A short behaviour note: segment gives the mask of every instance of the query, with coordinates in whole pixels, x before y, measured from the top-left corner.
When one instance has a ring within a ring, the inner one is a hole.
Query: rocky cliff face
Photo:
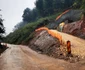
[[[75,36],[85,39],[85,19],[83,19],[69,24],[65,24],[63,28],[63,32],[74,35]]]
[[[56,25],[58,25],[63,22],[67,20],[69,21],[67,22],[74,22],[79,20],[81,15],[82,15],[83,10],[76,10],[71,9],[67,10],[60,15],[56,18]]]

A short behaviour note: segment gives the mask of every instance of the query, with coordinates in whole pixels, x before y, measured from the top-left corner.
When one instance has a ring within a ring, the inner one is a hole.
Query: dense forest
[[[16,26],[15,25],[14,32],[9,34],[6,38],[6,42],[18,44],[29,42],[27,41],[32,38],[33,34],[32,32],[45,21],[47,21],[47,23],[45,24],[50,23],[50,21],[56,20],[55,19],[60,13],[66,11],[64,10],[73,9],[84,10],[85,8],[85,0],[36,0],[35,4],[35,8],[32,9],[32,10],[29,8],[24,9],[22,16],[22,21],[20,21]],[[11,40],[9,40],[10,37]]]
[[[84,3],[85,5],[85,0],[36,0],[35,5],[36,7],[31,10],[32,9],[28,8],[24,9],[22,16],[22,21],[21,21],[15,26],[14,30],[18,29],[19,28],[24,26],[22,25],[24,25],[37,20],[40,18],[53,15],[57,13],[62,12],[68,9],[84,9],[85,7]]]
[[[68,9],[75,8],[79,8],[83,7],[81,8],[85,7],[80,5],[81,3],[79,2],[85,3],[83,2],[84,0],[83,1],[77,0],[36,0],[35,5],[36,7],[31,10],[30,8],[26,8],[23,12],[22,17],[22,21],[18,23],[15,27],[15,30],[19,28],[28,23],[38,20],[40,18],[53,15],[57,13],[62,12]]]

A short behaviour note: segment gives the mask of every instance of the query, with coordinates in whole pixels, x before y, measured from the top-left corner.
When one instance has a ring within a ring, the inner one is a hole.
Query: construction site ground
[[[75,63],[71,63],[61,59],[57,59],[56,57],[56,59],[43,54],[40,54],[34,51],[27,46],[20,45],[16,45],[8,44],[7,45],[9,48],[3,52],[0,56],[0,70],[85,70],[85,57],[84,59],[85,55],[85,40],[69,35],[64,33],[60,33],[62,36],[64,41],[70,40],[72,44],[72,54],[77,55],[80,57],[82,57],[82,60]]]

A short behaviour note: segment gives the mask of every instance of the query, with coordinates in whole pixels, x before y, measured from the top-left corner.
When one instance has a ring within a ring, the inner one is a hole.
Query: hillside
[[[33,37],[33,33],[35,29],[40,28],[38,27],[46,26],[50,24],[55,21],[56,16],[57,16],[61,13],[58,13],[58,14],[47,17],[43,18],[41,18],[38,20],[34,22],[28,24],[21,28],[17,30],[16,30],[8,35],[6,37],[4,40],[5,42],[13,44],[28,44],[28,41]],[[11,40],[9,40],[10,37]],[[48,27],[49,27],[50,26],[48,26]]]
[[[10,33],[10,34],[3,38],[3,42],[0,42],[0,70],[85,70],[85,0],[35,0],[35,7],[32,9],[28,8],[28,7],[23,10],[22,19],[19,23],[18,21],[14,28],[14,31]],[[3,36],[2,33],[0,35]],[[2,28],[1,26],[0,28]]]
[[[60,29],[59,25],[63,22],[66,24],[63,30],[63,32],[69,33],[70,30],[69,30],[66,28],[67,24],[69,28],[70,24],[71,26],[73,22],[76,26],[76,24],[74,22],[78,23],[76,22],[82,19],[79,18],[83,15],[82,12],[84,11],[80,10],[73,10],[75,9],[71,10],[67,11],[67,10],[61,14],[59,13],[55,15],[43,18],[41,18],[38,20],[34,22],[28,24],[24,26],[23,27],[16,30],[12,33],[9,34],[4,40],[5,42],[13,44],[28,44],[29,40],[31,40],[33,37],[35,29],[40,28],[38,27],[43,27],[43,26],[47,27],[51,29],[55,29],[59,30]],[[71,27],[71,29],[73,29],[76,27]],[[82,25],[84,25],[83,22]],[[82,26],[80,25],[79,25],[80,27]],[[82,30],[84,28],[83,26]],[[8,39],[11,38],[11,40]],[[72,30],[74,31],[76,30]],[[66,32],[67,30],[68,32]],[[71,34],[73,32],[70,33]],[[75,36],[77,36],[76,34]]]
[[[73,35],[75,34],[75,36],[77,36],[84,39],[84,28],[85,28],[84,23],[85,19],[84,14],[81,13],[82,10],[70,10],[67,12],[66,12],[67,10],[58,16],[58,14],[48,17],[40,19],[37,21],[29,24],[25,26],[24,27],[17,30],[12,33],[9,34],[6,38],[6,42],[13,44],[18,44],[29,45],[30,48],[40,53],[43,53],[56,58],[59,58],[67,60],[71,62],[75,62],[80,60],[85,57],[84,54],[81,53],[85,50],[83,49],[85,45],[84,44],[84,40],[80,39],[76,37],[71,37],[73,36],[67,35],[69,34]],[[72,51],[72,55],[71,57],[67,57],[68,53],[67,52],[66,46],[67,48],[67,41],[70,41],[72,43],[71,46]],[[36,31],[40,30],[44,30],[43,29],[47,31],[45,32],[46,31],[38,32],[36,34]],[[61,31],[61,26],[62,22],[65,23],[62,29]],[[82,19],[79,19],[81,15],[83,15]],[[59,32],[56,30],[59,29],[61,32]],[[77,31],[74,30],[77,30],[77,28],[79,32],[80,30],[79,34]],[[68,34],[61,33],[62,32],[63,32],[68,33]],[[79,49],[81,46],[82,48],[79,51]],[[74,21],[73,17],[76,19]],[[69,16],[71,15],[75,15],[73,16]],[[83,35],[82,37],[81,37],[82,33]],[[68,21],[66,24],[67,19]],[[56,17],[56,21],[55,19]],[[58,28],[56,28],[57,26]],[[82,46],[81,44],[82,42]],[[12,40],[9,40],[10,39]],[[77,48],[74,48],[75,47]]]
[[[37,28],[41,27],[46,26],[49,28],[54,29],[56,29],[60,23],[65,22],[67,20],[70,22],[78,21],[81,17],[81,15],[82,13],[80,12],[84,11],[85,6],[84,2],[85,4],[85,1],[83,0],[82,1],[78,0],[72,0],[66,1],[68,0],[63,0],[57,1],[59,0],[52,0],[54,1],[50,0],[51,1],[47,0],[46,1],[44,0],[36,0],[35,5],[36,7],[32,10],[28,8],[24,9],[22,16],[22,20],[20,24],[19,22],[15,27],[15,31],[11,33],[8,35],[7,36],[4,40],[5,42],[17,44],[28,44],[28,42],[33,36],[33,31]],[[58,14],[63,13],[60,15]],[[48,5],[51,4],[50,6]],[[10,38],[11,40],[8,39]],[[57,17],[58,16],[60,17]]]
[[[6,49],[4,53],[1,54],[0,59],[0,70],[57,70],[55,69],[63,70],[85,70],[85,52],[84,54],[85,48],[85,40],[83,40],[79,38],[73,36],[60,32],[59,33],[64,37],[61,37],[65,40],[69,40],[68,39],[71,41],[72,45],[72,54],[73,56],[66,56],[65,54],[64,57],[59,57],[63,55],[64,54],[60,54],[62,53],[60,50],[60,46],[58,45],[56,44],[60,44],[59,43],[58,39],[54,38],[50,35],[44,30],[43,30],[36,34],[35,40],[36,41],[32,42],[32,44],[28,46],[19,45],[7,44],[8,49]],[[41,49],[39,50],[44,52],[45,53],[43,54],[39,54],[42,52],[37,51],[39,52],[36,52],[29,48],[29,47],[33,46],[32,45],[34,45],[34,47],[38,47],[40,49],[36,49],[38,50]],[[45,54],[48,53],[49,53],[50,57],[46,55]],[[51,57],[52,56],[54,56],[55,54],[56,59]],[[56,30],[52,30],[50,31],[56,32]],[[61,46],[63,48],[66,46]],[[44,42],[45,46],[43,44]],[[68,61],[69,59],[70,61],[70,62]],[[78,55],[76,56],[73,55]],[[49,43],[51,44],[48,44]]]

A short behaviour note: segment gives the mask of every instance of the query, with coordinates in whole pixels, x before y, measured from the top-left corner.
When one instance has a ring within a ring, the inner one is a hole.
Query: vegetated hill
[[[22,44],[27,44],[28,41],[33,37],[33,33],[32,33],[36,28],[47,25],[48,24],[49,24],[49,20],[50,20],[54,21],[58,14],[56,14],[56,15],[44,18],[39,19],[39,20],[28,24],[21,28],[17,30],[12,33],[11,33],[3,40],[6,42],[15,44],[19,44],[24,43]],[[56,9],[57,10],[60,12],[59,10],[61,9],[61,11],[65,10],[69,8],[80,9],[84,9],[85,5],[85,0],[80,1],[82,0],[76,0],[70,1],[72,0],[69,1],[65,0],[65,4],[61,4],[64,2],[61,0],[59,2],[60,4],[59,5],[57,4],[57,0],[56,0],[53,2],[53,6],[55,2],[55,8],[56,6],[57,8],[56,4],[57,5],[60,7]],[[48,6],[44,9],[49,10],[50,7],[49,6],[48,2],[49,3],[49,1],[45,1],[48,3],[45,4],[48,4],[48,5],[45,6]],[[42,14],[46,13],[44,11],[43,12],[41,8],[38,9],[38,7],[39,7],[41,6],[37,6],[38,11],[39,10],[44,13],[41,13],[42,16],[44,16]],[[52,11],[49,11],[44,15],[49,15],[50,14],[48,13]],[[43,21],[46,21],[45,25],[44,23],[43,25]],[[44,6],[42,5],[42,7],[46,7]],[[39,1],[38,4],[40,5]],[[55,12],[55,9],[53,9],[54,10]],[[54,26],[56,25],[55,23]],[[50,25],[47,26],[49,27]],[[72,5],[71,3],[72,1]],[[58,13],[57,11],[56,13]],[[63,8],[64,7],[66,8]]]
[[[56,22],[55,20],[58,15],[59,14],[61,13],[58,13],[58,14],[48,17],[39,19],[38,21],[31,23],[30,23],[23,27],[17,30],[12,33],[11,33],[5,38],[5,42],[11,43],[14,44],[28,44],[28,41],[33,38],[34,32],[34,30],[40,27],[47,26],[49,28],[54,29],[58,28],[57,27],[57,23],[58,25],[62,22],[63,22],[70,19],[71,18],[67,19],[68,18],[69,14],[67,11],[67,14],[68,16],[66,16],[66,13],[61,16],[62,17],[58,19],[61,20],[60,23],[59,22],[58,24],[56,19]],[[77,16],[78,14],[79,13],[75,14]],[[78,17],[82,17],[80,15]],[[62,19],[64,16],[64,20]],[[76,12],[74,11],[73,11],[74,13]],[[82,12],[80,11],[79,11],[80,13]],[[78,10],[77,11],[78,13]],[[76,20],[76,17],[75,18]]]
[[[56,14],[55,15],[43,18],[40,18],[38,21],[30,23],[19,29],[13,32],[6,36],[6,38],[4,40],[5,42],[13,44],[28,44],[28,42],[32,37],[33,39],[33,33],[35,29],[40,27],[45,26],[50,23],[54,21],[55,19],[60,13]]]

